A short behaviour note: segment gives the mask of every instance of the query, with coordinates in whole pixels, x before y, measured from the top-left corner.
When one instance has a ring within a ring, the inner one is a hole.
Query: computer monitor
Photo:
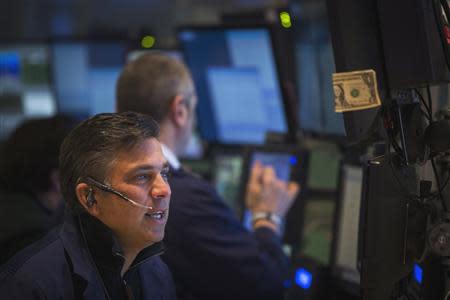
[[[332,85],[332,75],[335,71],[331,42],[329,38],[329,31],[324,21],[318,25],[317,22],[311,24],[307,22],[301,24],[297,30],[296,55],[296,68],[298,73],[297,80],[297,87],[299,103],[298,108],[298,116],[300,129],[307,133],[317,134],[323,136],[341,136],[345,135],[345,130],[343,117],[343,113],[336,113],[334,109],[334,97]],[[318,36],[324,36],[320,40],[310,36]]]
[[[304,182],[305,172],[307,161],[305,152],[299,148],[279,145],[272,145],[268,146],[250,147],[247,150],[244,166],[244,172],[242,182],[243,186],[242,191],[241,201],[245,200],[246,185],[250,177],[252,167],[257,160],[264,166],[271,166],[274,170],[277,177],[284,181],[294,181],[301,184]],[[284,240],[288,242],[291,239],[285,237],[293,232],[291,224],[295,224],[298,218],[298,214],[290,212],[297,209],[299,205],[298,201],[294,201],[290,211],[286,217],[285,224],[285,236]],[[243,222],[246,227],[250,229],[251,227],[251,216],[249,211],[245,211],[242,217]]]
[[[115,112],[115,85],[121,70],[125,63],[127,42],[119,40],[103,40],[57,40],[52,43],[53,61],[53,69],[55,86],[59,107],[61,112],[80,117],[87,117],[98,113],[111,112]]]
[[[365,167],[362,204],[361,211],[361,225],[360,230],[362,235],[361,262],[361,283],[363,300],[388,299],[397,299],[406,293],[401,282],[408,279],[413,271],[415,258],[410,253],[408,247],[409,240],[408,233],[409,226],[408,219],[410,209],[418,193],[416,173],[414,166],[404,166],[395,155],[391,154],[369,161]],[[424,221],[423,228],[427,225]]]
[[[211,143],[226,144],[263,144],[268,132],[287,134],[289,130],[288,121],[285,115],[285,106],[274,56],[270,32],[267,28],[262,27],[248,28],[232,28],[224,27],[194,28],[181,28],[178,34],[178,38],[182,46],[185,59],[191,71],[196,87],[199,100],[198,105],[198,120],[202,137]]]
[[[14,128],[22,121],[27,118],[44,117],[48,117],[53,115],[57,112],[57,108],[52,89],[50,63],[50,53],[48,45],[44,43],[30,42],[22,42],[18,43],[0,43],[0,139],[5,139]]]
[[[360,268],[358,264],[358,246],[360,222],[360,214],[363,178],[363,166],[344,163],[341,167],[338,192],[338,197],[335,222],[335,231],[333,239],[333,249],[331,265],[332,273],[342,287],[352,294],[359,294],[360,286]]]
[[[280,152],[260,151],[256,151],[251,154],[250,163],[251,167],[257,160],[264,166],[271,166],[274,170],[277,177],[278,178],[285,181],[289,181],[295,175],[293,175],[296,170],[298,159],[296,155],[292,153],[286,152]]]
[[[331,251],[333,231],[333,225],[335,210],[335,197],[332,195],[313,195],[315,194],[302,198],[303,206],[302,220],[303,224],[300,233],[300,241],[296,256],[306,257],[313,260],[320,266],[328,266],[330,262]]]
[[[243,204],[240,200],[241,195],[243,170],[244,158],[243,154],[238,152],[224,150],[220,151],[216,150],[213,156],[213,182],[217,191],[229,206],[235,213],[238,218],[242,218],[243,208]]]
[[[311,147],[309,154],[309,162],[307,180],[307,186],[308,190],[320,192],[335,192],[337,188],[341,155],[338,148],[333,145],[320,145]]]

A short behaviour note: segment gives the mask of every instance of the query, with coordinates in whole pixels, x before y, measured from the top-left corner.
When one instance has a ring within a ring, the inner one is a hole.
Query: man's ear
[[[186,105],[184,97],[181,95],[176,95],[173,99],[170,105],[170,111],[169,116],[173,123],[178,127],[183,127],[186,123],[188,120],[188,113],[189,115],[188,109]]]
[[[94,196],[94,192],[92,188],[87,184],[82,182],[77,185],[75,190],[77,198],[77,199],[80,204],[87,212],[93,216],[98,216],[99,212],[97,202]]]

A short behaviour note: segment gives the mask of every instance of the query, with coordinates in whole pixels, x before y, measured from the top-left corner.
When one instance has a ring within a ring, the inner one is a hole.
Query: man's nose
[[[151,195],[153,199],[162,199],[170,197],[171,193],[171,190],[169,185],[167,181],[160,175],[162,174],[158,174],[157,178],[156,178],[153,186],[151,191]]]

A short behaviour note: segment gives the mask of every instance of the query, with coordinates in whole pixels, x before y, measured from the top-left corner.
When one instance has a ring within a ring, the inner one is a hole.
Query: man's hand
[[[299,185],[294,182],[288,182],[288,183],[277,178],[275,172],[272,167],[264,167],[257,161],[252,168],[250,178],[247,187],[246,204],[252,213],[257,212],[266,212],[275,213],[283,219],[291,206],[299,191]]]

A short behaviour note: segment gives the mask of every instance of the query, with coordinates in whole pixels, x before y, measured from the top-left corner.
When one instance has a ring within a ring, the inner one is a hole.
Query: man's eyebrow
[[[165,170],[169,168],[169,164],[166,160],[166,162],[164,162],[161,168],[161,169],[155,166],[151,165],[144,165],[138,166],[129,170],[127,173],[130,174],[141,171],[154,171]]]

